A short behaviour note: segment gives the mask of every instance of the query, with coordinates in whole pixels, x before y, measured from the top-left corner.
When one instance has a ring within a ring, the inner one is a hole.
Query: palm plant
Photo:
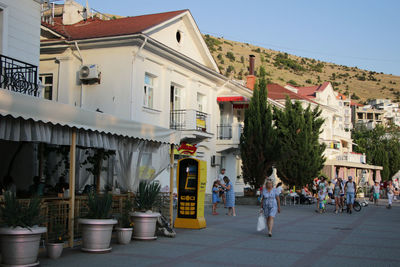
[[[88,194],[88,213],[86,216],[87,219],[109,219],[111,218],[112,196],[110,193],[106,193],[102,195],[98,194],[94,192],[92,192]]]
[[[41,204],[41,199],[38,197],[31,198],[27,206],[23,204],[15,198],[17,197],[11,192],[6,191],[4,195],[4,205],[0,207],[0,211],[2,220],[4,224],[8,227],[21,227],[30,229],[32,227],[38,225],[42,222],[42,218],[40,214]]]
[[[133,208],[133,204],[131,200],[129,199],[128,198],[125,202],[125,206],[121,214],[120,221],[120,226],[123,228],[131,228],[132,226],[131,218],[130,213],[131,212]]]
[[[161,187],[159,183],[155,182],[156,181],[141,180],[139,184],[138,190],[136,191],[135,200],[135,208],[139,210],[140,211],[145,211],[152,210],[153,207],[157,205],[158,198],[160,191]]]

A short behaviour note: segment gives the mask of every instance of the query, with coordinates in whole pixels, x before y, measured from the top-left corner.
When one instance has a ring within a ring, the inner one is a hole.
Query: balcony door
[[[178,85],[171,84],[170,89],[170,128],[173,129],[182,130],[184,127],[185,110],[183,110],[183,102],[182,100],[183,96],[183,92],[182,87],[176,86]]]

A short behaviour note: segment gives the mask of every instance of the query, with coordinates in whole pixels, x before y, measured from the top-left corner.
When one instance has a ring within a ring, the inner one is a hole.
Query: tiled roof
[[[282,86],[278,84],[268,84],[267,86],[268,94],[268,98],[270,98],[274,100],[285,100],[287,95],[291,99],[299,100],[303,100],[317,104],[316,102],[305,96],[303,96],[287,89]]]
[[[316,96],[316,92],[321,92],[325,90],[326,88],[330,83],[328,82],[324,82],[323,84],[315,86],[303,87],[296,87],[298,90],[298,94],[303,95],[301,96],[306,96],[310,98],[315,98]]]
[[[102,20],[98,18],[89,19],[85,21],[82,21],[72,25],[63,25],[61,18],[55,18],[54,25],[49,24],[42,21],[42,25],[58,33],[67,39],[72,40],[106,37],[126,35],[140,33],[148,29],[164,22],[189,10],[180,10],[176,11],[162,13],[138,16],[109,20]]]

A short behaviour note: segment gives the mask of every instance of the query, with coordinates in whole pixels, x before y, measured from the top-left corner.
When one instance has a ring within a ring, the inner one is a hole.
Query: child
[[[217,179],[217,181],[214,181],[212,191],[212,201],[213,205],[212,208],[212,215],[218,215],[217,211],[216,213],[217,205],[220,201],[219,195],[220,191],[220,183]]]
[[[324,189],[322,188],[321,187],[318,193],[318,200],[319,204],[318,209],[319,213],[325,212],[326,197],[326,193]]]
[[[373,187],[373,200],[375,205],[379,204],[378,203],[379,198],[380,194],[380,186],[378,182],[375,182],[375,185]]]

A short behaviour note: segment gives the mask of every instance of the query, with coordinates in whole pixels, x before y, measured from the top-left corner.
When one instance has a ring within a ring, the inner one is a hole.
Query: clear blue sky
[[[143,1],[131,0],[89,0],[89,6],[102,12],[126,16],[132,16],[184,9],[190,9],[202,33],[223,37],[227,39],[249,43],[272,49],[286,52],[293,54],[349,66],[356,66],[360,68],[396,75],[400,75],[400,0],[255,0],[251,1],[225,0],[147,0]],[[86,0],[76,0],[84,4]]]

